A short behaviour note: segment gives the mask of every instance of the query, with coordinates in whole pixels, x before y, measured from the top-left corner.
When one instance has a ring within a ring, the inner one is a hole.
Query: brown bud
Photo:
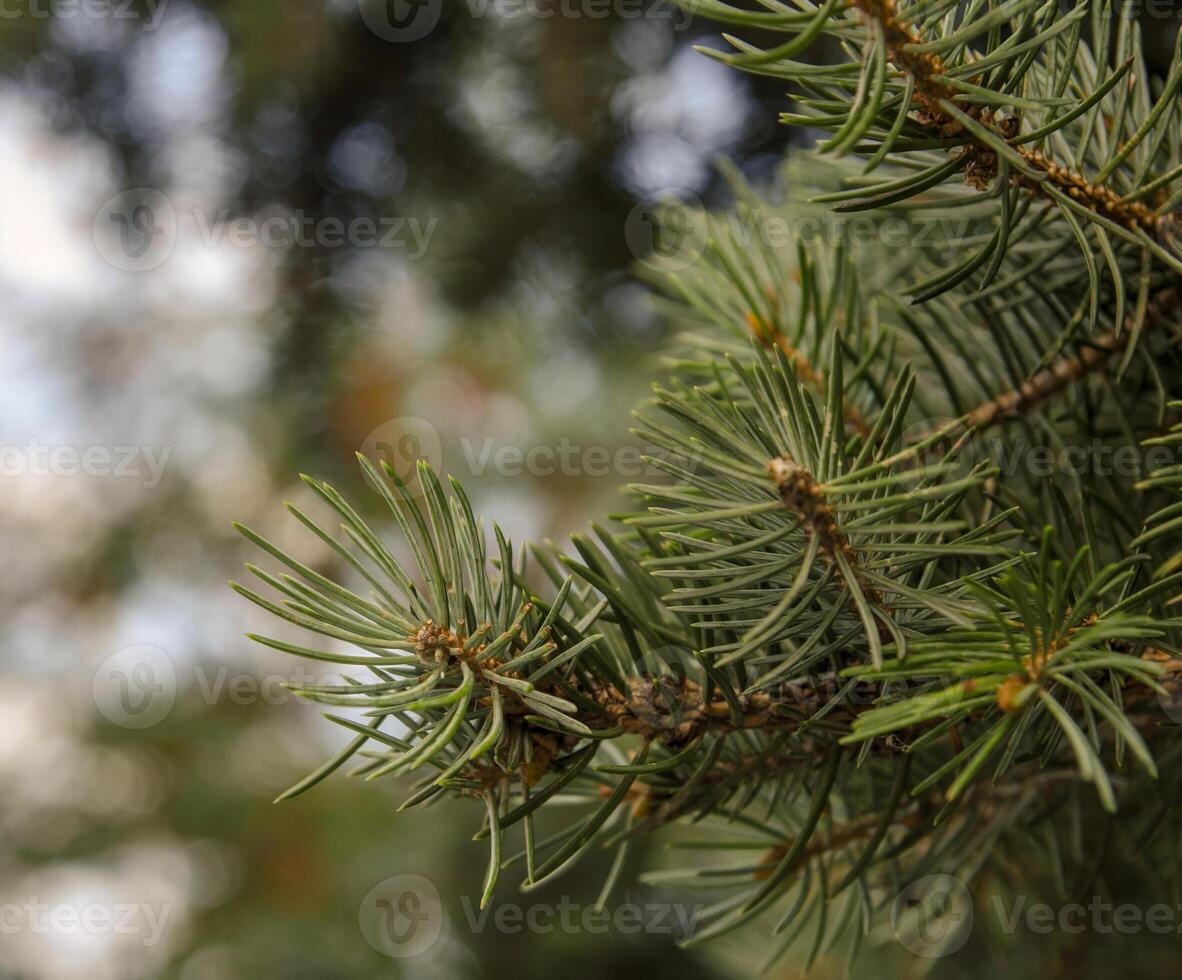
[[[1017,713],[1021,707],[1018,703],[1018,696],[1025,688],[1029,682],[1027,678],[1020,675],[1011,675],[1005,679],[999,687],[996,696],[999,707],[1005,712],[1009,714]]]

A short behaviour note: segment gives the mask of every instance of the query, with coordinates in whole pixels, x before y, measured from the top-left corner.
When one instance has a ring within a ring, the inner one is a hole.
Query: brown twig
[[[780,329],[766,319],[749,310],[746,314],[746,322],[749,330],[765,348],[779,347],[794,366],[798,377],[823,395],[827,387],[824,376],[815,369],[803,353],[791,345]],[[864,438],[869,436],[871,428],[865,416],[855,405],[843,400],[843,414],[845,422],[858,434]]]
[[[606,683],[583,685],[573,676],[566,681],[597,707],[583,712],[579,720],[596,729],[640,736],[647,742],[660,742],[675,750],[712,733],[724,737],[735,732],[755,730],[799,734],[808,728],[818,736],[849,733],[861,711],[877,706],[879,687],[869,681],[855,702],[839,705],[832,711],[831,696],[841,689],[833,676],[781,684],[773,690],[735,694],[733,703],[715,689],[708,697],[702,685],[689,678],[630,677],[625,691]],[[505,712],[510,724],[521,726],[533,747],[532,757],[507,773],[495,762],[473,764],[465,773],[480,784],[480,793],[502,781],[518,777],[532,786],[548,771],[551,761],[576,745],[581,737],[535,726],[522,716],[532,710],[504,688]],[[418,656],[431,667],[442,667],[453,661],[466,663],[489,689],[494,683],[484,677],[485,671],[501,665],[495,658],[480,659],[484,644],[465,650],[465,638],[427,621],[412,638]],[[1023,710],[1016,697],[1028,683],[1039,683],[1039,657],[1030,659],[1026,676],[1007,679],[997,691],[997,704],[1006,712]],[[1170,684],[1182,676],[1182,661],[1153,648],[1143,652],[1140,659],[1161,664]],[[891,754],[930,728],[927,724],[876,742],[879,751]],[[1126,709],[1134,709],[1151,691],[1130,681],[1123,692]],[[801,763],[801,755],[791,757],[748,760],[757,771]],[[647,791],[635,800],[639,815],[647,815],[653,800]],[[738,778],[745,762],[720,764],[719,772]],[[560,697],[565,691],[560,684],[542,684],[538,690]],[[977,683],[971,679],[955,686],[969,694]],[[814,718],[824,709],[827,717],[819,723]],[[1153,728],[1152,718],[1143,723]]]
[[[1133,319],[1130,315],[1120,331],[1109,331],[1090,341],[1076,357],[1065,359],[1036,373],[1019,387],[983,402],[967,414],[966,426],[979,431],[1045,402],[1088,375],[1105,367],[1113,356],[1123,352],[1134,338]],[[1182,287],[1168,287],[1149,300],[1144,319],[1145,329],[1159,329],[1177,319],[1182,311]]]
[[[840,581],[844,579],[839,556],[858,579],[857,584],[867,598],[881,608],[883,604],[881,595],[859,576],[860,563],[856,553],[838,524],[833,509],[828,503],[820,486],[808,471],[787,457],[777,457],[768,462],[768,470],[776,484],[776,488],[785,507],[792,512],[806,533],[817,538],[821,549],[833,565]]]

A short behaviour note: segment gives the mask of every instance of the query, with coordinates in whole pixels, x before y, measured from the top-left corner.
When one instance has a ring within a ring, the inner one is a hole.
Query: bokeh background
[[[400,787],[334,778],[282,807],[271,799],[340,746],[345,734],[278,686],[307,666],[250,643],[242,634],[275,626],[225,586],[253,553],[229,526],[240,519],[325,569],[332,561],[282,508],[287,499],[312,507],[298,474],[316,474],[377,515],[352,458],[359,448],[427,457],[464,480],[477,509],[516,539],[562,538],[620,505],[619,486],[638,476],[627,411],[657,373],[665,324],[632,272],[650,246],[644,204],[666,193],[718,197],[717,156],[729,156],[757,179],[774,173],[787,137],[773,125],[782,91],[728,71],[692,49],[717,42],[715,28],[655,0],[600,2],[265,0],[196,3],[188,0],[3,0],[0,21],[0,594],[0,977],[42,978],[473,977],[571,975],[725,976],[737,969],[720,953],[704,959],[676,952],[672,936],[473,930],[459,901],[478,898],[485,852],[468,840],[475,817],[462,806],[395,814]],[[444,897],[449,927],[427,955],[394,961],[369,946],[358,922],[363,898],[386,877],[425,874]],[[50,909],[139,909],[128,927],[38,926],[30,901]],[[532,900],[592,902],[607,870],[590,863]],[[637,885],[619,899],[662,900]],[[529,465],[513,454],[552,449]]]

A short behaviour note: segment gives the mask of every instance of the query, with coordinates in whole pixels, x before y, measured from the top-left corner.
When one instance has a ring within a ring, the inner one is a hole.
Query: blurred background
[[[255,554],[229,526],[240,519],[315,564],[331,557],[282,508],[286,498],[310,507],[299,473],[324,477],[375,517],[352,455],[363,447],[397,461],[423,455],[464,481],[477,509],[516,539],[562,538],[620,505],[619,486],[643,476],[627,413],[658,372],[664,326],[631,271],[654,244],[645,203],[663,195],[717,197],[716,156],[727,155],[756,177],[773,174],[787,136],[773,124],[783,96],[692,51],[717,31],[658,0],[453,0],[359,4],[354,0],[155,0],[3,0],[0,18],[0,540],[4,629],[0,642],[0,976],[21,978],[456,977],[544,975],[561,968],[591,978],[638,966],[653,976],[728,976],[726,964],[675,952],[674,935],[480,930],[464,918],[479,894],[484,845],[467,842],[477,817],[461,805],[395,815],[401,787],[334,778],[282,807],[271,799],[341,746],[346,734],[278,686],[308,667],[242,637],[277,627],[225,586]],[[429,876],[446,904],[446,929],[427,954],[392,960],[367,943],[358,911],[375,885],[402,872]],[[607,870],[588,865],[537,900],[592,902]],[[654,891],[633,886],[631,901],[653,901]]]

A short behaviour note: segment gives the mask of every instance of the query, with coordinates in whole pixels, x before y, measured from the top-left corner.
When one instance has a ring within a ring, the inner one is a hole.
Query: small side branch
[[[978,431],[1025,412],[1044,403],[1095,371],[1103,369],[1114,356],[1123,352],[1133,340],[1134,333],[1129,322],[1119,331],[1110,331],[1093,340],[1076,357],[1063,360],[1036,373],[1019,387],[999,395],[977,406],[967,416],[967,426]],[[1149,303],[1144,317],[1145,329],[1156,329],[1177,321],[1182,310],[1182,288],[1172,287],[1158,293]]]
[[[964,135],[965,128],[961,122],[949,116],[941,106],[941,101],[950,101],[960,93],[947,80],[947,68],[938,55],[927,51],[915,51],[910,47],[923,44],[925,39],[897,18],[895,0],[849,0],[850,5],[866,20],[876,21],[881,27],[888,59],[914,80],[914,100],[919,110],[915,121],[945,137]],[[1158,220],[1150,209],[1138,202],[1124,201],[1108,187],[1090,182],[1080,174],[1049,161],[1040,152],[1014,147],[1032,168],[1046,175],[1046,182],[1095,212],[1133,230],[1140,228],[1150,235],[1156,234]],[[964,151],[969,157],[965,178],[976,187],[986,186],[997,173],[996,152],[980,140],[973,136]],[[966,104],[963,111],[972,119],[1008,142],[1017,135],[1017,121],[1012,117],[999,121],[980,104]],[[1018,174],[1014,181],[1035,195],[1042,192],[1042,182]]]
[[[839,554],[859,578],[858,585],[865,596],[881,608],[883,604],[879,593],[862,581],[858,571],[860,563],[856,553],[838,524],[832,507],[828,504],[823,491],[811,473],[785,456],[770,460],[768,470],[774,480],[782,502],[793,514],[806,533],[818,539],[820,547],[834,567],[839,578],[843,578],[838,559]]]
[[[822,394],[826,389],[826,381],[823,375],[814,368],[804,354],[790,344],[782,332],[774,325],[749,310],[746,315],[747,327],[766,350],[776,346],[784,353],[797,372],[797,376]],[[866,418],[860,410],[848,401],[843,401],[844,420],[856,433],[864,438],[869,436],[871,428]]]

